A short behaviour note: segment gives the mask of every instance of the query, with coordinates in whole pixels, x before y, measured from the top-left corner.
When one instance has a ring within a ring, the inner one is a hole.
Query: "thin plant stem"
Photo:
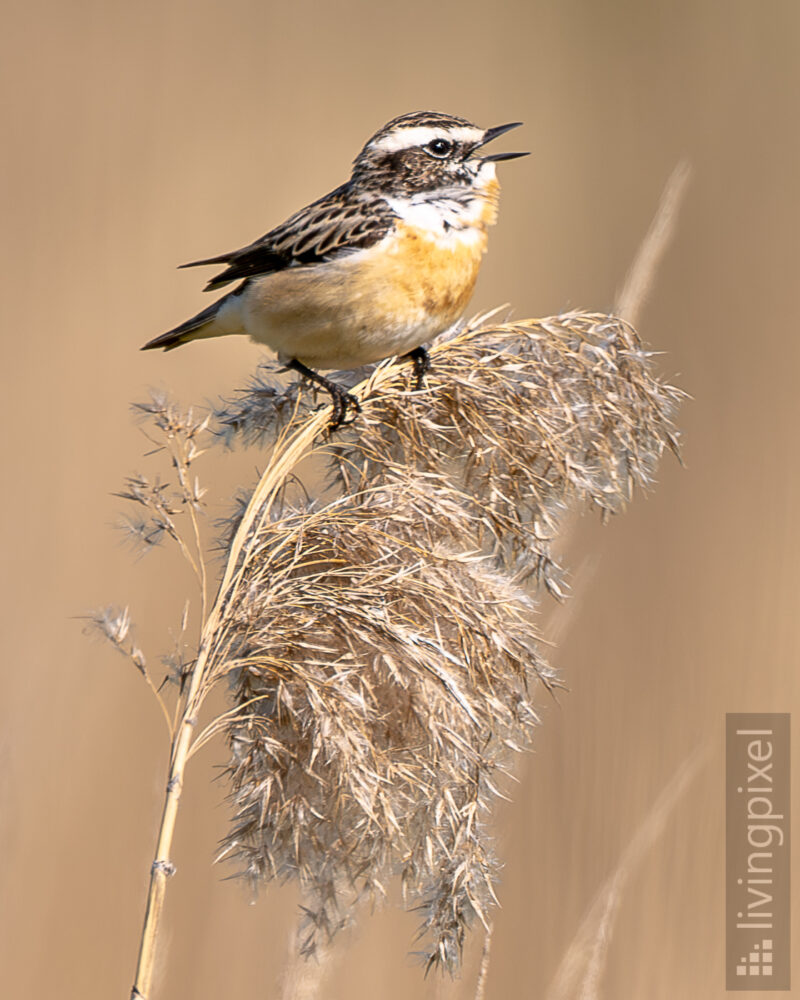
[[[657,271],[675,230],[679,210],[685,194],[691,174],[691,169],[688,160],[683,160],[676,165],[666,184],[650,227],[641,244],[627,275],[622,289],[617,297],[614,312],[636,327],[647,298],[654,284]]]
[[[174,721],[171,717],[166,704],[159,690],[153,683],[149,675],[145,672],[144,677],[145,681],[156,699],[163,714],[167,728],[168,738],[171,740],[174,734]]]
[[[670,779],[623,851],[616,868],[604,883],[584,915],[577,933],[563,957],[547,995],[547,1000],[599,1000],[601,979],[608,958],[614,926],[625,889],[643,859],[659,838],[680,800],[700,773],[710,757],[709,746],[697,748],[685,759]]]
[[[490,924],[486,932],[482,952],[480,967],[474,996],[474,1000],[485,1000],[486,987],[490,962],[492,938],[494,929],[493,924]]]
[[[201,621],[205,621],[207,610],[207,575],[206,562],[204,558],[200,528],[194,503],[189,501],[189,513],[197,556],[197,563],[195,567],[201,594]],[[185,496],[190,497],[193,491],[186,479],[186,471],[188,467],[187,454],[181,454],[175,462],[175,466],[180,484]]]
[[[148,1000],[152,983],[157,940],[163,908],[167,880],[174,872],[174,866],[169,859],[183,783],[184,772],[195,724],[194,710],[199,707],[198,696],[205,674],[208,645],[203,643],[192,673],[177,731],[172,743],[169,773],[154,859],[151,869],[149,889],[131,1000]]]

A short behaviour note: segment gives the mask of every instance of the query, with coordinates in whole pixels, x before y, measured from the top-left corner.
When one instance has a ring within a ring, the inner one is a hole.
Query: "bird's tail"
[[[239,297],[245,286],[241,286],[217,301],[187,321],[146,343],[140,350],[162,349],[168,351],[196,339],[210,338],[245,332],[241,327]]]

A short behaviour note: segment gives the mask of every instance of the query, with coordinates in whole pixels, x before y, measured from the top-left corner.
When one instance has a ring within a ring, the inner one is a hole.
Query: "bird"
[[[180,265],[184,267],[222,266],[203,291],[216,291],[236,282],[236,286],[198,314],[145,344],[141,350],[171,350],[194,340],[242,333],[276,352],[280,363],[325,389],[332,396],[332,430],[342,425],[349,410],[360,412],[358,399],[319,370],[343,371],[397,356],[411,359],[419,389],[431,365],[425,345],[459,321],[471,297],[487,242],[487,228],[496,222],[499,193],[495,164],[527,155],[523,152],[485,153],[485,145],[523,124],[519,121],[483,130],[464,118],[438,112],[418,111],[393,118],[369,139],[354,160],[350,180],[300,210],[265,235],[240,249]]]

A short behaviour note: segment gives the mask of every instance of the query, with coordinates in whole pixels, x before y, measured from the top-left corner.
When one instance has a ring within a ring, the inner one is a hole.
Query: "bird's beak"
[[[479,149],[485,145],[509,131],[524,124],[520,122],[515,122],[495,127],[486,130],[482,138],[473,151]],[[508,153],[500,153],[482,157],[482,162],[498,162],[530,155],[529,152],[510,152]]]

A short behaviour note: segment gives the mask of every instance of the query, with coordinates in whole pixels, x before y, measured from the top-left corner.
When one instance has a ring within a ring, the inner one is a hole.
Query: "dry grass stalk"
[[[628,883],[648,852],[656,843],[678,803],[700,771],[709,756],[706,750],[695,752],[683,762],[663,790],[622,854],[616,868],[603,885],[585,914],[578,931],[562,960],[548,994],[548,1000],[600,1000],[602,979],[611,945],[616,918]]]
[[[488,975],[491,953],[491,947],[494,929],[493,924],[490,924],[486,932],[482,950],[481,960],[479,970],[474,997],[474,1000],[485,1000],[486,987],[488,980]]]
[[[674,233],[680,207],[686,192],[691,174],[689,161],[683,160],[676,166],[667,182],[652,223],[641,245],[627,276],[623,287],[616,298],[615,313],[636,326],[646,300],[655,282],[656,273]]]
[[[329,406],[309,415],[311,393],[259,383],[217,415],[228,435],[273,441],[267,469],[225,533],[226,562],[216,599],[206,614],[194,659],[177,656],[175,710],[166,712],[172,744],[169,776],[133,996],[148,997],[177,810],[187,759],[213,736],[224,732],[231,748],[229,775],[235,818],[222,850],[254,884],[270,878],[297,878],[308,897],[301,945],[306,953],[331,940],[361,899],[383,895],[387,879],[399,875],[407,900],[422,910],[423,957],[428,966],[457,967],[467,926],[476,918],[486,924],[497,869],[487,828],[491,803],[513,752],[531,744],[536,682],[548,687],[556,681],[539,650],[533,623],[535,584],[561,595],[563,585],[549,548],[564,511],[588,503],[605,515],[622,509],[636,486],[648,486],[664,446],[677,447],[671,416],[681,393],[656,378],[632,328],[615,317],[577,313],[515,323],[474,322],[432,348],[433,370],[425,391],[408,392],[408,366],[384,364],[353,390],[365,404],[356,424],[328,438]],[[203,492],[189,474],[206,427],[162,400],[146,408],[171,457],[178,484],[174,491],[139,477],[125,495],[149,512],[133,532],[146,545],[159,536],[177,540],[205,591],[204,557],[196,519]],[[331,484],[325,502],[290,495],[292,473],[300,459],[315,449],[328,457]],[[197,732],[199,713],[211,687],[224,680],[231,690],[231,709]],[[118,630],[114,618],[98,616],[97,624],[113,642]],[[177,525],[183,511],[189,514],[186,536]]]

